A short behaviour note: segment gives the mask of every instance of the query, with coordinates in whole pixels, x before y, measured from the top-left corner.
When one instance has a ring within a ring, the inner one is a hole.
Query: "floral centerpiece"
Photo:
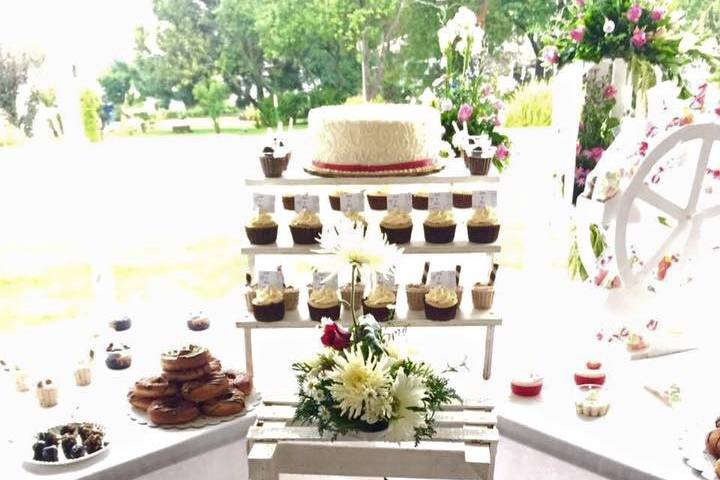
[[[460,7],[455,16],[438,31],[438,40],[442,55],[441,64],[444,72],[423,95],[423,101],[440,110],[443,133],[442,140],[451,144],[455,154],[459,154],[462,146],[456,137],[457,130],[467,124],[467,134],[475,136],[486,135],[495,149],[493,163],[499,172],[508,164],[510,143],[508,137],[497,130],[501,123],[501,116],[504,105],[496,93],[493,84],[484,73],[481,58],[486,51],[484,44],[484,30],[478,23],[476,14],[466,7]]]
[[[435,374],[431,367],[400,354],[393,342],[370,314],[357,318],[355,305],[351,305],[352,322],[348,329],[328,319],[323,319],[321,342],[326,348],[310,360],[293,364],[293,368],[297,373],[299,402],[295,414],[296,421],[317,424],[320,434],[329,433],[333,439],[340,435],[359,432],[377,432],[388,441],[421,440],[431,438],[435,432],[434,414],[444,405],[458,398],[446,379]],[[321,237],[320,252],[332,254],[334,261],[351,267],[353,279],[359,270],[387,271],[392,268],[390,260],[402,251],[382,241],[380,246],[358,230],[345,229],[338,231],[326,231]],[[355,296],[351,294],[352,304]]]
[[[683,21],[684,14],[680,11],[668,12],[661,2],[633,0],[574,0],[558,17],[554,37],[550,42],[555,44],[544,51],[544,59],[546,63],[560,66],[578,60],[597,63],[604,59],[624,59],[629,65],[633,88],[640,94],[656,84],[654,66],[659,67],[665,79],[674,80],[681,89],[681,98],[689,98],[690,92],[682,75],[682,68],[698,60],[703,60],[715,68],[718,64],[717,41],[709,34],[695,32],[694,26],[686,25]]]

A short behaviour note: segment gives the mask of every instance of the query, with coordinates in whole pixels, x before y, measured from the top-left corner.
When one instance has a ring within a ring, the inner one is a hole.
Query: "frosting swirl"
[[[447,308],[455,306],[458,302],[457,294],[455,290],[451,290],[444,287],[434,287],[425,296],[425,301],[429,304],[437,308]]]
[[[476,226],[491,225],[497,225],[498,221],[497,217],[494,211],[491,207],[483,207],[475,209],[474,213],[468,221],[468,225]]]
[[[330,308],[339,304],[339,299],[336,291],[326,287],[323,287],[318,289],[314,289],[310,295],[308,301],[309,304],[316,308]]]
[[[411,226],[412,222],[410,214],[407,212],[402,211],[398,209],[392,209],[385,215],[381,221],[380,225],[387,228],[405,228]]]
[[[370,293],[370,294],[365,300],[365,304],[373,308],[384,307],[395,302],[395,294],[390,288],[385,285],[380,285]]]
[[[253,228],[273,227],[277,225],[270,214],[265,212],[259,212],[256,216],[251,219],[245,226]]]
[[[257,291],[255,298],[251,301],[253,305],[268,305],[282,302],[284,297],[283,293],[281,290],[270,287],[266,287]]]
[[[308,210],[303,210],[297,214],[297,215],[289,224],[293,226],[304,227],[321,227],[322,225],[321,221],[319,217],[316,213],[307,211]]]
[[[439,210],[437,211],[431,211],[428,215],[424,223],[425,225],[437,227],[445,227],[450,226],[455,224],[454,218],[451,210]]]

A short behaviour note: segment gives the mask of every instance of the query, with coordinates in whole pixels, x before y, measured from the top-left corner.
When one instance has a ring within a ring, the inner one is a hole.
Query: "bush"
[[[258,104],[259,114],[259,122],[255,122],[258,127],[262,126],[271,127],[276,126],[278,121],[282,121],[286,126],[291,118],[297,120],[306,118],[310,107],[310,99],[308,95],[302,92],[286,92],[278,96],[278,105],[276,110],[273,104],[273,98],[266,98]]]
[[[242,111],[240,115],[240,119],[241,118],[248,121],[252,121],[256,126],[260,126],[260,114],[258,109],[253,105],[247,105]]]
[[[360,105],[366,103],[362,95],[358,95],[356,96],[350,97],[345,100],[345,105]],[[381,104],[386,103],[382,95],[378,95],[372,99],[367,103],[376,104]]]
[[[18,145],[24,142],[27,139],[22,130],[13,125],[6,119],[1,110],[0,111],[0,147],[7,146],[13,146]]]
[[[310,99],[310,104],[312,108],[328,105],[336,105],[344,103],[348,97],[348,93],[344,91],[338,90],[333,88],[319,87],[309,93]]]
[[[101,138],[101,124],[98,112],[101,106],[100,100],[96,94],[90,90],[84,90],[81,94],[81,112],[84,130],[86,137],[92,142],[98,142]]]
[[[207,117],[207,111],[200,105],[195,105],[189,108],[188,108],[186,113],[186,117],[191,118]]]
[[[550,126],[552,122],[552,91],[547,81],[533,81],[522,86],[513,96],[510,102],[506,113],[505,122],[505,127],[533,127]]]

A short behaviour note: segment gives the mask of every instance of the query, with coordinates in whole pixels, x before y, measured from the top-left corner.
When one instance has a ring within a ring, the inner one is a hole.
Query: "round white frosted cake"
[[[440,116],[438,111],[432,108],[416,105],[366,104],[322,107],[313,109],[309,112],[308,121],[313,150],[311,173],[353,176],[409,175],[429,173],[437,170],[436,161],[441,133]]]

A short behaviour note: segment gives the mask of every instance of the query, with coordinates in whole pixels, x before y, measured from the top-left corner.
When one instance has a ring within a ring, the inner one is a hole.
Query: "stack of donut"
[[[175,425],[190,422],[198,418],[201,414],[214,417],[228,416],[243,412],[245,408],[245,399],[252,389],[252,377],[244,373],[233,370],[223,370],[219,361],[211,356],[206,348],[190,345],[179,349],[170,351],[160,356],[163,373],[159,376],[143,378],[137,381],[128,394],[128,401],[135,407],[146,411],[152,422],[158,425]]]

